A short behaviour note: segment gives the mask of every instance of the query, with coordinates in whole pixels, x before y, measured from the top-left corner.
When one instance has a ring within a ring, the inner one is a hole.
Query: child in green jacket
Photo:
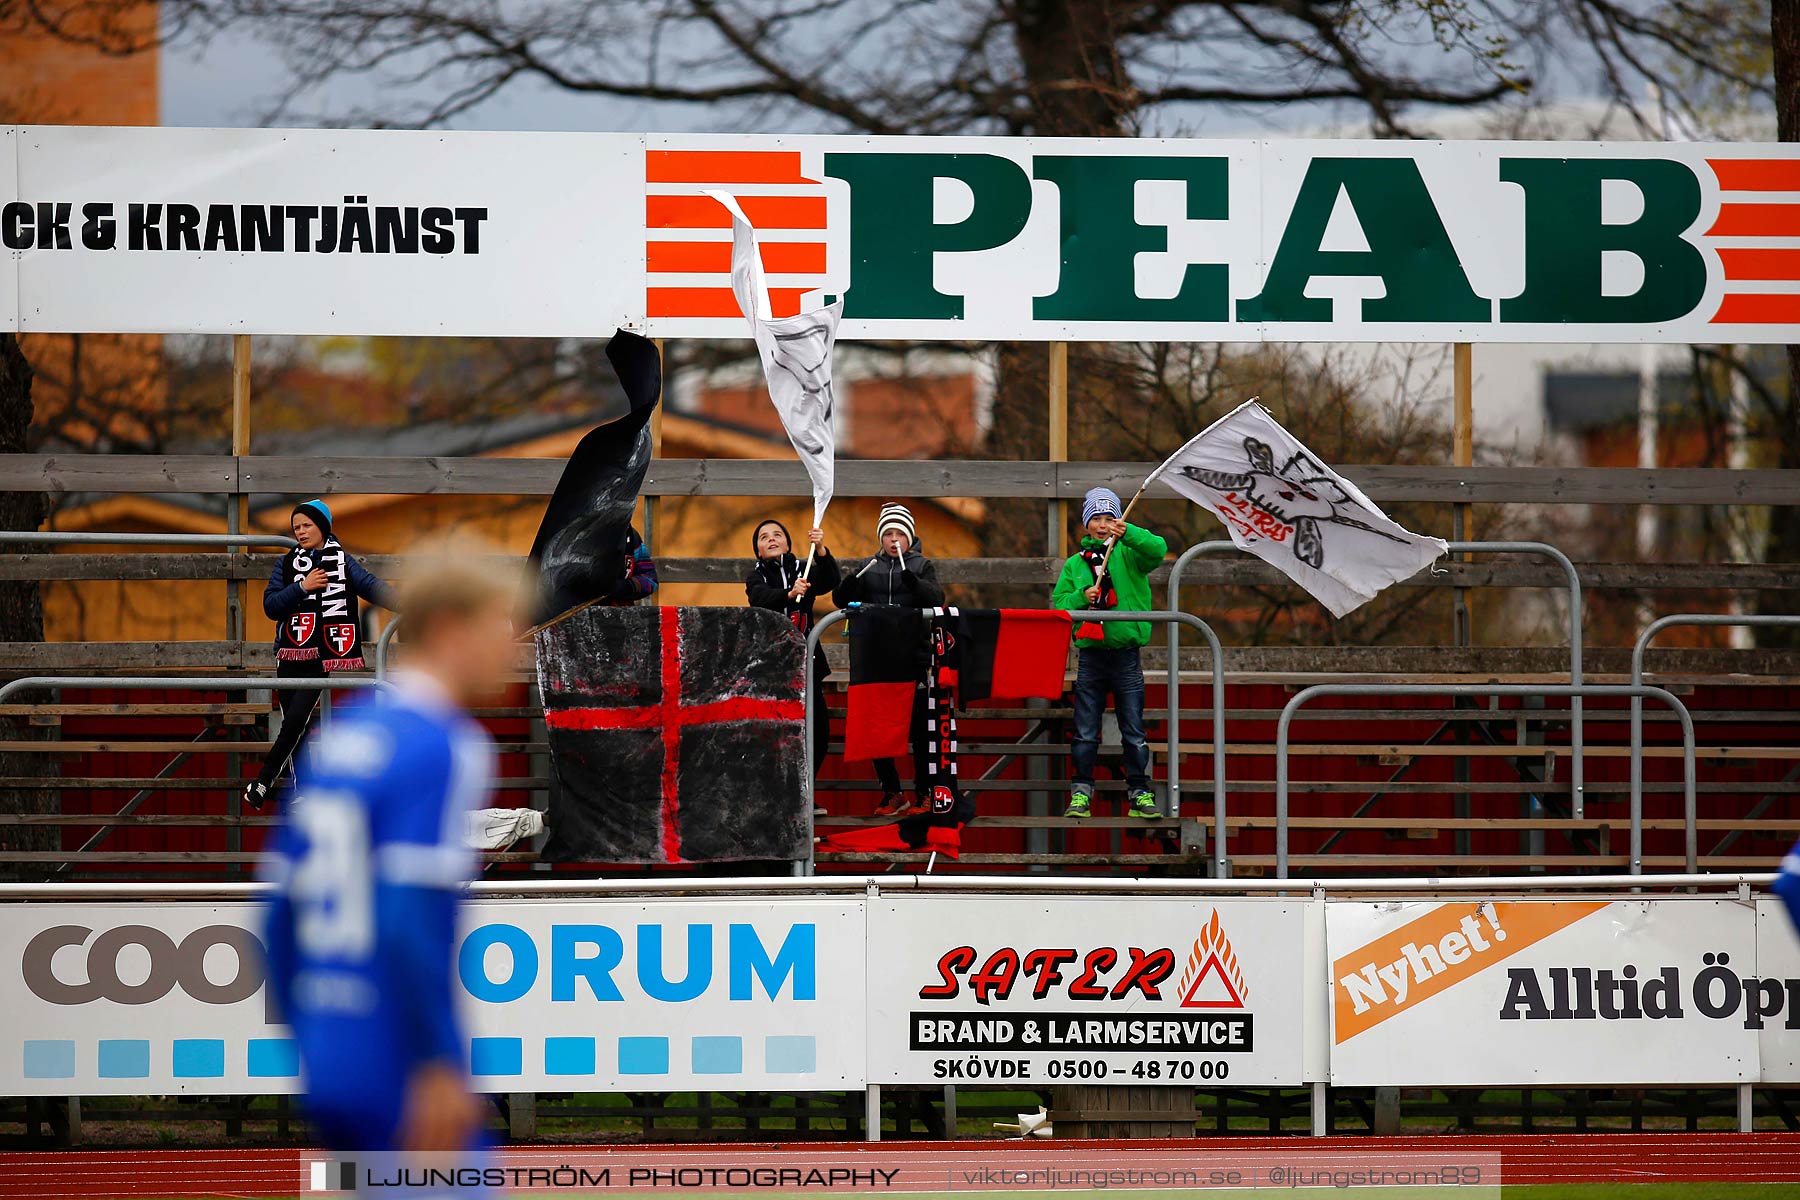
[[[1073,779],[1065,818],[1089,817],[1102,717],[1109,692],[1114,702],[1123,745],[1130,815],[1151,820],[1161,815],[1150,782],[1150,757],[1144,726],[1144,684],[1139,651],[1152,635],[1149,622],[1115,622],[1100,623],[1101,637],[1078,637],[1078,670],[1073,692],[1075,736],[1072,748]],[[1102,486],[1085,494],[1081,516],[1085,532],[1078,552],[1067,560],[1052,596],[1052,607],[1068,611],[1109,609],[1146,612],[1154,607],[1147,574],[1161,564],[1169,550],[1165,539],[1121,520],[1120,497]],[[1097,571],[1106,554],[1107,538],[1117,538],[1103,580],[1097,584]]]

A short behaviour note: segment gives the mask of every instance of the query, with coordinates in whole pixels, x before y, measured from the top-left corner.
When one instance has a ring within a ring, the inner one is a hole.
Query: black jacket
[[[283,568],[288,556],[284,555],[275,562],[266,585],[263,600],[265,615],[277,623],[275,645],[280,645],[280,626],[283,619],[298,608],[306,594],[299,580],[287,580]],[[394,612],[398,612],[398,598],[394,589],[365,568],[346,552],[345,559],[350,585],[358,598]]]
[[[842,581],[833,592],[833,600],[841,607],[851,603],[882,604],[919,608],[942,606],[945,600],[945,593],[938,581],[934,564],[921,553],[917,538],[900,560],[884,554],[856,563],[854,568],[846,570]]]
[[[812,589],[798,601],[791,600],[789,593],[805,566],[804,560],[788,552],[777,559],[759,560],[744,580],[749,605],[780,612],[787,616],[803,634],[811,630],[816,597],[835,588],[840,584],[840,571],[834,556],[821,549],[815,557],[810,578]]]

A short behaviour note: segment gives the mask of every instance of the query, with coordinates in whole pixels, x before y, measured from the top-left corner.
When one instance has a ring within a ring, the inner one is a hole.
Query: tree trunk
[[[1016,132],[1038,136],[1124,136],[1133,104],[1112,21],[1113,0],[1021,0],[1015,6],[1013,29],[1033,121]],[[984,456],[999,459],[1047,459],[1048,350],[1044,343],[1004,343],[999,346],[991,425],[983,446]],[[1030,500],[990,500],[983,536],[984,553],[997,556],[1035,556],[1045,554],[1047,505]],[[983,603],[1042,603],[1042,590],[983,596]]]
[[[0,453],[24,453],[32,417],[32,372],[12,333],[0,333]],[[44,636],[39,586],[32,581],[0,581],[0,642],[41,642]],[[0,493],[0,528],[17,530],[38,529],[46,509],[41,493]],[[60,838],[54,826],[0,826],[0,850],[54,850]],[[0,785],[0,813],[45,813],[55,811],[55,792]],[[13,779],[49,777],[54,765],[46,754],[0,752],[0,777]],[[0,718],[0,738],[22,740],[38,736],[42,732],[23,718]],[[0,878],[29,878],[43,874],[43,865],[0,864]]]
[[[1771,0],[1771,31],[1778,137],[1781,142],[1800,142],[1800,0]],[[1776,465],[1785,469],[1800,469],[1800,346],[1788,345],[1789,378],[1786,401],[1773,434],[1778,448]],[[1765,560],[1772,563],[1800,562],[1800,506],[1772,507]],[[1796,612],[1795,598],[1784,592],[1763,592],[1759,593],[1758,612],[1766,614],[1783,614]],[[1757,630],[1759,646],[1792,646],[1800,643],[1789,629]]]

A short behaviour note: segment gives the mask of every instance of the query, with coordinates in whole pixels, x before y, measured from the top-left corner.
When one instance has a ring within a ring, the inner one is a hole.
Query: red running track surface
[[[1569,1182],[1800,1182],[1800,1134],[1642,1134],[1434,1136],[1390,1138],[1225,1137],[1158,1141],[1017,1142],[755,1143],[711,1145],[527,1146],[502,1148],[501,1166],[551,1168],[567,1163],[610,1170],[614,1194],[651,1189],[630,1183],[630,1171],[697,1171],[719,1183],[656,1188],[664,1193],[744,1190],[711,1173],[734,1167],[896,1172],[885,1188],[860,1182],[773,1190],[914,1192],[1035,1190],[990,1174],[994,1171],[1181,1170],[1261,1172],[1266,1184],[1270,1168],[1419,1170],[1454,1165],[1479,1165],[1485,1182],[1497,1161],[1505,1184]],[[94,1200],[111,1197],[237,1198],[296,1195],[306,1162],[319,1154],[291,1149],[215,1149],[211,1150],[99,1150],[0,1154],[0,1197],[40,1200]]]

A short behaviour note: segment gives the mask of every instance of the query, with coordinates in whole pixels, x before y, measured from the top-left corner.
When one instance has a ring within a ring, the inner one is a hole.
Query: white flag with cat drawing
[[[1321,462],[1253,399],[1235,409],[1184,445],[1151,475],[1220,517],[1235,544],[1276,566],[1341,619],[1393,583],[1411,576],[1448,552],[1445,540],[1414,534],[1390,519],[1357,487]]]

